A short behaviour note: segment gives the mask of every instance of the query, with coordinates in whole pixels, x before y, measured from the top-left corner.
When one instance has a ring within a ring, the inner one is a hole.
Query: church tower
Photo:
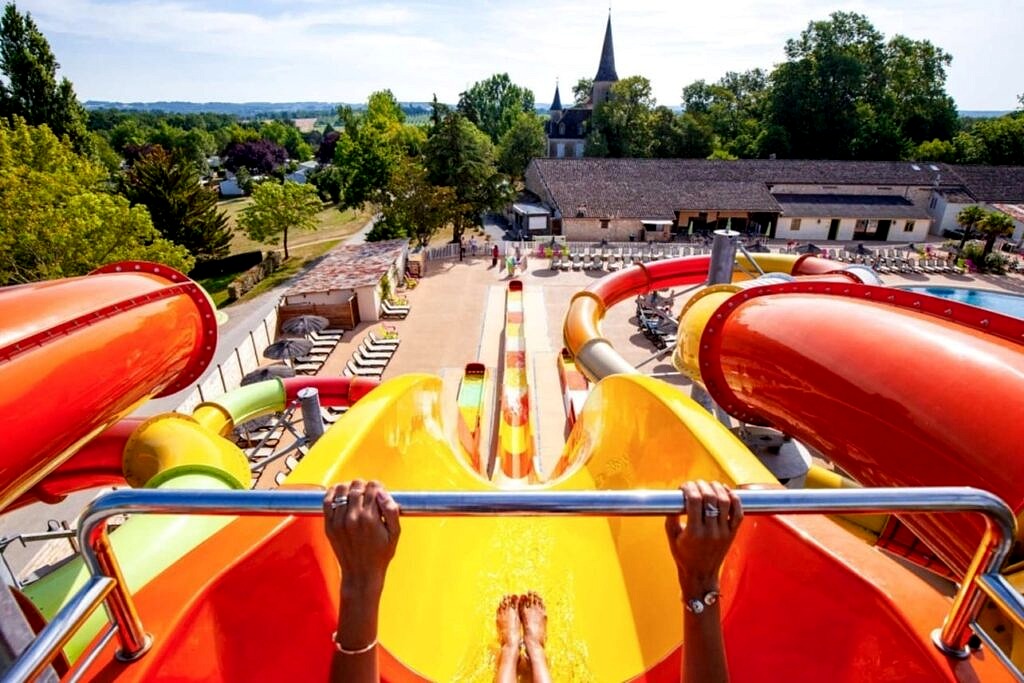
[[[612,37],[611,18],[609,12],[599,65],[593,84],[591,99],[592,106],[596,107],[600,103],[606,101],[610,94],[610,87],[619,80],[616,72]]]

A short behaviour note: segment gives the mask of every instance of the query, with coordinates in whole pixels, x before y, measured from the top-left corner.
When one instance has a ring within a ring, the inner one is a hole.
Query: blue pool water
[[[921,287],[903,287],[903,289],[920,292],[933,296],[952,300],[1019,318],[1024,319],[1024,296],[1005,293],[966,288],[923,286]]]

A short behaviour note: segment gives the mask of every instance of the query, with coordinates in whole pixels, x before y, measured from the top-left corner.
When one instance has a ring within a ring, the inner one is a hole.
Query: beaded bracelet
[[[332,640],[338,652],[344,655],[360,655],[369,652],[378,645],[378,639],[376,638],[365,647],[353,650],[344,649],[341,644],[337,642],[337,632],[332,633]]]

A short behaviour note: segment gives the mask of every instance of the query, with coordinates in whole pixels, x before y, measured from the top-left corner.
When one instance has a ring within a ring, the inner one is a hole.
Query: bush
[[[259,251],[250,251],[216,259],[209,259],[197,260],[195,267],[187,274],[191,279],[196,280],[216,277],[249,269],[261,263],[264,259],[263,252]]]
[[[247,270],[228,285],[229,299],[236,300],[240,298],[273,272],[280,266],[283,257],[277,252],[269,252],[264,260],[257,265]]]
[[[997,252],[992,252],[985,258],[984,265],[984,270],[989,273],[998,274],[1005,274],[1008,266],[1008,259],[1004,254]]]

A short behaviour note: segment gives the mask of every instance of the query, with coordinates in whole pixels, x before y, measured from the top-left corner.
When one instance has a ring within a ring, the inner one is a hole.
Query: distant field
[[[338,240],[357,232],[365,225],[373,214],[369,209],[361,211],[349,210],[339,211],[336,205],[329,205],[318,214],[319,226],[316,231],[289,231],[289,248],[321,242],[333,239]],[[232,253],[256,250],[280,249],[280,242],[274,245],[269,245],[251,240],[237,229],[237,214],[252,202],[250,197],[225,200],[219,202],[218,207],[226,213],[234,235],[231,246]]]

